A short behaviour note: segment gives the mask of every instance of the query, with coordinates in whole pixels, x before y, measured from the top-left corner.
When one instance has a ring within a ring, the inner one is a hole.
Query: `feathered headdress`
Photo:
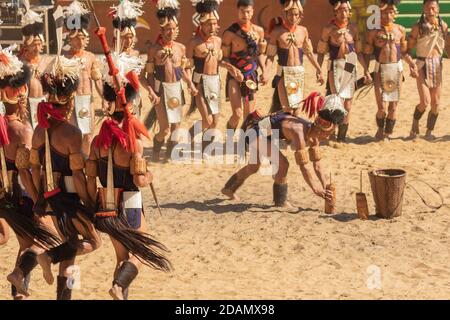
[[[22,11],[21,24],[22,28],[22,32],[24,39],[24,44],[29,45],[36,40],[40,40],[43,44],[44,40],[43,32],[44,34],[44,27],[42,15],[37,13],[30,9],[30,5],[28,0],[24,0],[23,4],[24,8]]]
[[[305,3],[305,0],[280,0],[281,5],[283,5],[284,9],[284,11],[288,11],[294,8],[298,8],[301,11],[303,11],[303,7]]]
[[[347,113],[343,105],[342,100],[338,95],[333,94],[325,97],[321,96],[319,92],[313,92],[302,102],[303,104],[302,111],[307,113],[309,118],[314,118],[315,116],[314,124],[324,131],[330,131],[336,125],[341,124],[344,120]]]
[[[125,95],[128,102],[131,102],[136,96],[139,90],[139,75],[145,66],[145,62],[141,58],[129,55],[125,53],[115,54],[117,53],[112,53],[113,60],[115,65],[119,71],[117,75],[121,86],[125,88]],[[113,79],[109,73],[109,69],[106,62],[104,62],[103,76],[104,86],[104,96],[107,101],[112,102],[116,100],[115,84]]]
[[[23,62],[18,59],[16,55],[13,54],[13,50],[17,47],[15,46],[11,46],[3,49],[0,45],[0,80],[4,80],[4,79],[15,75],[22,71],[23,66]]]
[[[0,92],[1,90],[0,101],[7,102],[11,104],[18,104],[20,114],[23,118],[27,116],[26,107],[27,109],[27,95],[28,91],[26,85],[29,81],[31,77],[31,71],[29,67],[21,62],[13,53],[13,50],[17,47],[14,45],[3,49],[0,45]]]
[[[135,27],[137,23],[137,18],[143,14],[142,8],[143,4],[142,2],[134,2],[127,0],[123,0],[116,6],[112,6],[109,15],[113,17],[113,25],[115,29],[120,29],[122,35],[126,34],[131,33],[136,36]]]
[[[352,9],[351,4],[351,0],[329,0],[329,2],[333,7],[335,11],[339,9],[340,8],[342,4],[347,4],[350,10]]]
[[[69,37],[74,38],[81,32],[85,37],[89,36],[88,30],[90,21],[90,16],[91,18],[90,12],[86,6],[82,3],[76,0],[74,0],[70,5],[64,8],[64,22],[65,26],[69,32]]]
[[[220,19],[218,11],[220,5],[223,0],[191,0],[192,5],[195,7],[196,12],[193,16],[193,24],[197,27],[202,23],[209,21],[207,20],[215,19],[219,20]]]
[[[152,1],[156,4],[157,10],[157,18],[158,16],[160,26],[163,27],[171,20],[174,21],[178,26],[179,4],[178,0],[154,0]]]
[[[77,89],[79,84],[79,75],[80,71],[83,67],[82,59],[76,58],[69,59],[63,56],[56,56],[52,62],[42,75],[41,80],[44,92],[49,94],[48,102],[59,104],[65,104],[72,98],[74,93]]]
[[[118,130],[118,126],[116,122],[111,120],[106,120],[102,126],[97,141],[97,147],[110,148],[114,136],[128,151],[134,152],[136,145],[136,139],[141,135],[149,137],[148,132],[143,124],[133,116],[131,109],[131,103],[134,99],[139,91],[139,75],[146,63],[140,58],[128,55],[125,53],[118,54],[112,53],[114,64],[119,71],[117,75],[121,87],[125,89],[125,95],[127,102],[126,106],[115,103],[117,98],[115,86],[113,79],[109,74],[109,68],[103,70],[104,89],[103,93],[106,101],[111,102],[111,109],[108,110],[111,115],[116,112],[124,112],[124,120],[122,128],[126,135],[126,137],[119,138],[122,134]],[[126,138],[126,145],[124,142]]]
[[[385,10],[390,6],[394,8],[396,12],[398,12],[397,7],[401,2],[401,0],[380,0],[380,2],[379,6],[381,10]]]

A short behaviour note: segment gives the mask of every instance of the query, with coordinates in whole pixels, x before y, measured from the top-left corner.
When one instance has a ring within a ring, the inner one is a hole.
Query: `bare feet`
[[[411,131],[410,134],[409,139],[412,139],[413,140],[418,138],[418,133],[417,133],[413,131]]]
[[[378,141],[384,140],[385,136],[384,134],[384,130],[383,128],[379,128],[375,136],[375,139]]]
[[[13,300],[27,300],[27,297],[25,295],[21,294],[16,294],[13,298]]]
[[[221,190],[222,194],[226,195],[231,200],[240,200],[238,196],[231,190],[226,188],[224,188]]]
[[[286,209],[291,209],[295,207],[289,202],[287,201],[283,202],[285,203],[279,204],[278,205],[276,204],[273,206]]]
[[[28,298],[29,294],[24,286],[24,277],[22,272],[20,269],[16,268],[14,271],[7,276],[7,281],[9,282],[16,287],[17,292]]]
[[[424,138],[428,141],[432,141],[436,139],[436,138],[433,134],[432,136],[432,131],[427,130],[427,131]]]
[[[44,253],[37,256],[37,260],[43,271],[43,276],[46,282],[51,286],[54,282],[54,277],[51,270],[51,258],[45,253]]]
[[[116,284],[114,284],[112,288],[109,291],[109,293],[114,300],[124,300],[122,288]]]

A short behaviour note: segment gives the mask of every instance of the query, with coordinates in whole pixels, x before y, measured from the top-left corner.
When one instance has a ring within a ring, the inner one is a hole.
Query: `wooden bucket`
[[[376,208],[376,216],[387,219],[391,219],[402,215],[402,206],[406,180],[406,171],[399,169],[382,169],[380,170],[374,170],[369,173],[369,177],[372,191]]]

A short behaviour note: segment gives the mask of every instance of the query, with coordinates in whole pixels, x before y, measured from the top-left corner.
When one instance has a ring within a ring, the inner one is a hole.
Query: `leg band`
[[[414,114],[414,119],[416,120],[420,120],[425,112],[426,111],[420,111],[418,108],[418,106],[416,106]]]
[[[225,185],[225,189],[231,190],[234,194],[239,187],[241,187],[244,181],[239,179],[237,174],[234,174],[227,182]]]
[[[386,118],[385,117],[383,118],[376,118],[376,120],[378,128],[380,128],[384,129],[385,125]]]
[[[396,120],[394,119],[386,119],[385,133],[388,134],[392,134],[396,123]]]
[[[22,256],[20,259],[19,268],[22,272],[24,276],[24,277],[30,273],[37,265],[37,255],[35,252],[31,251],[26,251]]]
[[[132,263],[128,261],[126,261],[122,263],[122,264],[119,268],[115,277],[113,284],[117,284],[119,286],[123,289],[125,289],[129,287],[131,283],[136,277],[138,274],[138,270],[136,266]]]
[[[338,131],[337,140],[343,142],[346,140],[347,133],[349,125],[350,124],[341,124],[340,126],[339,124]]]
[[[53,264],[60,263],[60,262],[73,259],[76,256],[77,248],[72,245],[71,243],[67,242],[64,243],[47,251],[47,253],[51,258]]]
[[[429,131],[433,131],[435,127],[438,116],[438,113],[435,114],[430,111],[429,111],[428,115],[427,124],[427,128]]]
[[[273,198],[275,205],[276,206],[280,206],[284,205],[287,200],[288,184],[275,184],[274,182],[273,187]]]
[[[71,300],[72,289],[68,288],[67,281],[68,283],[68,278],[63,276],[57,276],[57,300]]]

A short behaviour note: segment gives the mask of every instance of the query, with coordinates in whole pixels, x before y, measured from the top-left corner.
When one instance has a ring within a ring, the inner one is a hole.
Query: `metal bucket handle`
[[[417,194],[424,204],[428,207],[436,211],[437,210],[444,206],[444,199],[441,193],[437,189],[433,187],[428,183],[420,179],[414,179],[407,182],[406,185],[407,186],[411,187]],[[441,204],[437,206],[435,206],[428,204],[426,200],[424,198],[411,183],[411,182],[415,182],[413,181],[421,182],[428,186],[430,189],[440,197]]]

